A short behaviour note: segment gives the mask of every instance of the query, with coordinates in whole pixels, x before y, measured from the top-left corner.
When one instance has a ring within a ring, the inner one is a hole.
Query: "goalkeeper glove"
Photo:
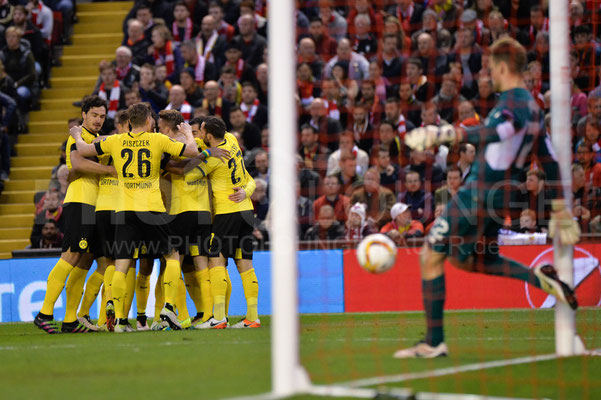
[[[552,201],[552,211],[549,226],[549,237],[553,238],[557,235],[561,244],[566,245],[572,245],[578,242],[580,238],[580,228],[571,211],[567,208],[563,199],[556,199]]]
[[[404,140],[408,147],[414,150],[422,151],[433,146],[448,143],[454,143],[460,141],[462,136],[461,131],[456,129],[453,125],[446,124],[439,127],[434,125],[430,125],[414,129],[407,133]]]

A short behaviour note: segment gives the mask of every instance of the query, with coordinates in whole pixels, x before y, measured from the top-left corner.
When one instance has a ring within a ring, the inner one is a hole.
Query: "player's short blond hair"
[[[507,64],[511,73],[516,74],[520,74],[524,71],[527,64],[527,54],[525,49],[519,42],[512,38],[508,37],[503,37],[492,44],[490,48],[490,55],[492,60],[496,63],[503,62]]]

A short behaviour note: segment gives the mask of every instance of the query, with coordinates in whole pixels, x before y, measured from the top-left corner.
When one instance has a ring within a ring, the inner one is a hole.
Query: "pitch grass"
[[[0,399],[30,399],[38,396],[45,399],[150,399],[183,398],[213,399],[268,392],[270,387],[270,319],[264,315],[262,329],[241,330],[163,332],[147,332],[127,334],[95,334],[47,335],[30,324],[0,324]],[[494,311],[450,312],[446,314],[447,340],[451,353],[447,359],[425,360],[395,360],[391,356],[396,349],[410,345],[425,333],[422,313],[347,314],[307,315],[301,317],[301,360],[315,384],[340,383],[362,378],[425,371],[480,362],[550,353],[554,352],[553,311],[526,310],[521,311]],[[501,396],[564,399],[601,399],[601,357],[574,357],[563,359],[404,382],[389,385],[430,392],[473,393]],[[579,331],[589,348],[601,348],[601,309],[584,309],[578,313]],[[311,396],[295,396],[294,399],[315,398]]]

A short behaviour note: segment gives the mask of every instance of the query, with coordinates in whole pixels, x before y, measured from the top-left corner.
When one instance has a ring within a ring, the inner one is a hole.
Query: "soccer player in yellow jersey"
[[[253,206],[250,198],[255,188],[255,184],[245,168],[240,147],[237,142],[226,136],[225,122],[216,117],[206,117],[201,127],[201,132],[207,145],[227,150],[231,158],[225,163],[212,157],[195,167],[210,179],[213,194],[214,218],[212,228],[212,236],[209,252],[209,270],[213,303],[213,317],[196,327],[200,329],[223,329],[227,327],[227,318],[225,309],[227,288],[226,267],[228,258],[234,258],[241,277],[247,303],[247,316],[231,328],[260,328],[260,321],[258,317],[258,281],[252,265],[253,241],[252,237],[253,227]]]
[[[80,324],[76,314],[82,294],[86,276],[93,260],[93,246],[97,243],[95,224],[95,207],[98,189],[98,175],[115,174],[115,169],[87,159],[77,149],[72,137],[67,142],[66,163],[69,169],[78,171],[81,175],[70,183],[64,200],[63,215],[67,222],[64,237],[61,257],[48,276],[47,289],[42,307],[33,322],[36,326],[48,333],[58,333],[58,326],[53,317],[54,304],[60,295],[67,279],[67,309],[61,331],[73,333],[90,331],[86,327]],[[97,137],[106,117],[107,109],[106,101],[97,96],[87,96],[82,101],[82,115],[83,123],[80,136],[81,142],[89,145]]]
[[[90,156],[108,154],[113,158],[122,190],[116,210],[117,226],[115,234],[114,254],[116,259],[116,269],[113,280],[112,293],[117,320],[114,332],[121,332],[125,330],[124,300],[126,288],[125,275],[135,254],[135,249],[145,247],[150,254],[164,254],[167,261],[164,281],[166,306],[161,310],[161,318],[173,329],[182,329],[174,310],[175,299],[177,294],[177,283],[181,275],[179,255],[176,249],[170,248],[168,224],[159,188],[159,177],[161,157],[164,152],[176,156],[194,157],[199,154],[190,130],[185,132],[186,143],[177,142],[159,133],[149,132],[151,124],[150,108],[144,104],[133,104],[128,110],[132,132],[111,136],[91,145],[83,140],[80,131],[74,127],[70,133],[76,142],[78,151],[84,155]]]

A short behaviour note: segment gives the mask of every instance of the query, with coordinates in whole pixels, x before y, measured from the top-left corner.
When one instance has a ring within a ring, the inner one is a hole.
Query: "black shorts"
[[[208,211],[189,211],[175,215],[170,224],[171,242],[173,246],[177,249],[180,255],[203,256],[208,256],[209,245],[211,236],[211,213]]]
[[[224,214],[215,215],[212,227],[212,236],[209,253],[209,257],[218,257],[220,254],[227,259],[228,258],[252,260],[253,248],[253,232],[254,228],[253,223],[254,217],[252,209],[246,211]]]
[[[65,220],[64,229],[64,235],[62,247],[63,252],[69,251],[77,253],[85,253],[90,252],[95,254],[99,252],[96,227],[95,207],[89,204],[70,202],[63,206],[62,218]]]
[[[173,248],[170,244],[169,215],[163,212],[148,212],[122,211],[116,213],[116,220],[115,241],[113,254],[115,259],[131,259],[139,257],[144,258],[156,257],[169,254]]]
[[[109,210],[103,210],[101,211],[96,211],[96,221],[98,246],[99,252],[95,255],[99,257],[101,256],[113,258],[115,238],[116,220],[115,211]]]

